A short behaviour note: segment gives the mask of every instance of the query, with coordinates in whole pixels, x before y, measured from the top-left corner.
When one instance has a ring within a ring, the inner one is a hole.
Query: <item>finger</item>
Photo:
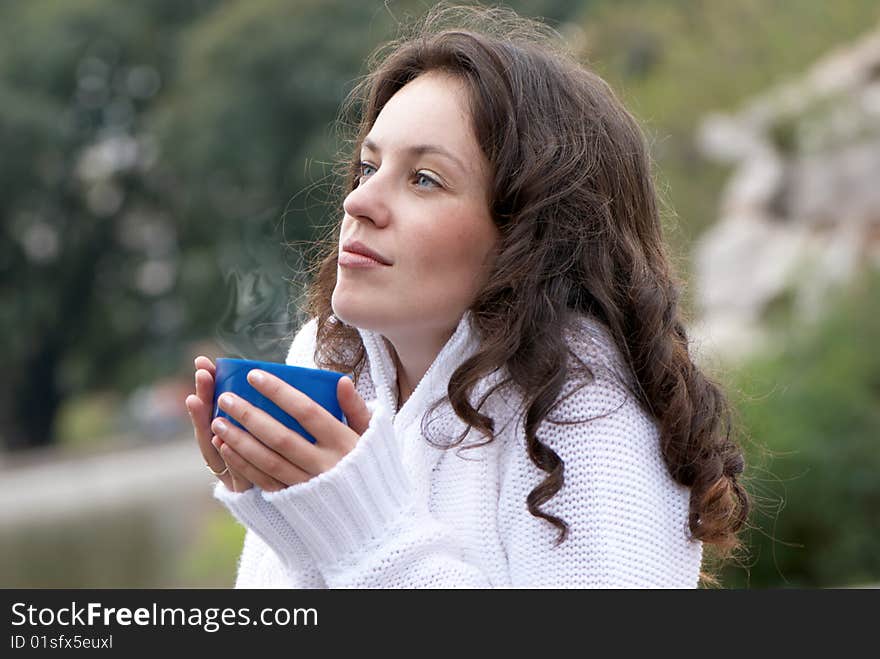
[[[243,476],[233,467],[227,464],[232,481],[232,491],[239,493],[244,492],[253,487],[253,483]],[[221,450],[225,443],[218,436],[214,435],[211,440],[212,445],[222,458]]]
[[[195,379],[196,395],[203,401],[205,405],[211,408],[213,407],[214,383],[214,376],[208,371],[204,369],[198,369],[195,373]]]
[[[190,394],[186,399],[185,403],[191,419],[197,439],[199,440],[200,444],[210,451],[211,450],[208,444],[211,435],[210,430],[210,426],[212,410],[201,398],[196,395]]]
[[[230,468],[229,472],[232,478],[233,490],[235,492],[243,492],[248,490],[253,487],[253,483],[242,476],[242,475],[232,468]]]
[[[222,457],[237,473],[241,474],[252,483],[265,491],[273,492],[286,488],[287,484],[267,473],[254,463],[239,449],[234,448],[228,441],[226,437],[215,437],[214,441],[219,450]]]
[[[372,414],[366,404],[357,391],[352,380],[346,376],[339,379],[337,390],[337,397],[350,428],[356,432],[359,436],[363,434],[368,427]]]
[[[216,374],[216,368],[213,362],[209,358],[200,355],[194,359],[194,365],[197,370],[202,369],[206,370],[214,377]]]
[[[198,446],[205,463],[215,472],[222,472],[226,466],[222,458],[211,443],[210,416],[211,412],[197,396],[190,394],[186,399],[185,403],[189,412]],[[231,490],[233,483],[231,476],[227,473],[217,477]]]
[[[256,438],[264,445],[310,475],[320,473],[327,469],[322,451],[298,433],[282,424],[263,410],[257,408],[247,401],[229,392],[225,392],[218,401],[220,408],[243,425],[252,436]]]
[[[356,443],[359,436],[347,426],[341,422],[328,411],[308,396],[275,376],[259,369],[252,369],[247,376],[248,382],[257,390],[298,421],[301,426],[327,448],[346,454]]]
[[[232,480],[232,490],[235,492],[243,492],[253,487],[253,483],[248,480],[234,469],[227,464],[228,472]],[[220,454],[219,447],[222,443],[221,439],[213,434],[211,442],[216,451]]]
[[[229,474],[232,478],[232,492],[245,492],[255,485],[243,476],[232,466],[226,463],[227,469],[229,469]],[[229,458],[228,454],[224,455],[223,449],[226,444],[215,434],[211,439],[211,443],[219,456],[223,459],[224,463]]]
[[[302,482],[310,477],[308,473],[279,454],[266,446],[248,432],[223,419],[217,418],[212,424],[212,429],[214,433],[251,467],[256,469],[258,477],[263,479],[267,476],[282,483],[286,486],[293,483]],[[254,478],[248,469],[241,469],[238,465],[233,465],[245,478],[262,487],[262,483]]]

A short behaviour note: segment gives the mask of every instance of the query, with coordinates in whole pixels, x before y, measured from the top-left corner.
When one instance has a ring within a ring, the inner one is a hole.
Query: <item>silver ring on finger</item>
[[[211,466],[206,463],[205,465],[208,470],[216,477],[220,477],[226,474],[229,470],[228,465],[224,465],[224,469],[218,472],[213,470]]]

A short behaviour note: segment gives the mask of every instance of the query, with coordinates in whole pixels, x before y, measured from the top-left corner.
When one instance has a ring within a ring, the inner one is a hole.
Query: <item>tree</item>
[[[126,244],[125,222],[150,200],[141,175],[149,165],[149,143],[138,138],[144,115],[154,101],[173,62],[167,49],[158,46],[161,40],[172,41],[175,29],[217,4],[209,2],[183,4],[165,0],[126,6],[104,0],[64,2],[3,3],[0,18],[0,137],[3,156],[0,165],[2,236],[0,243],[0,328],[5,348],[1,359],[10,392],[0,399],[0,426],[4,445],[11,448],[50,443],[56,409],[65,391],[113,378],[110,360],[147,340],[152,330],[145,317],[160,300],[157,272],[130,258],[135,250]]]
[[[263,306],[228,320],[240,351],[278,350],[291,318],[285,303],[296,289],[299,255],[284,250],[284,241],[308,241],[339,209],[323,205],[330,184],[328,163],[340,145],[331,127],[341,102],[363,70],[367,53],[396,31],[397,23],[426,10],[424,1],[353,3],[341,0],[151,0],[132,4],[103,0],[34,0],[0,4],[0,216],[0,336],[7,387],[0,399],[0,440],[10,449],[51,443],[59,401],[74,393],[105,387],[124,392],[175,369],[187,340],[204,337],[236,295],[260,293]],[[533,6],[552,18],[562,18],[580,3],[549,0]],[[267,314],[274,341],[265,341],[254,324],[256,312]],[[223,278],[232,274],[240,278],[231,293],[222,289]]]

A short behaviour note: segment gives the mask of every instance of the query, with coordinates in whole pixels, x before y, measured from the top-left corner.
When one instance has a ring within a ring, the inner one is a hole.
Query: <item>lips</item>
[[[347,241],[343,246],[343,251],[344,251],[369,257],[385,265],[393,265],[390,261],[382,255],[358,241]]]

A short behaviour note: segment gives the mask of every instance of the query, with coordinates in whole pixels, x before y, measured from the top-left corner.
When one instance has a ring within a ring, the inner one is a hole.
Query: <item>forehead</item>
[[[449,74],[430,72],[416,78],[397,91],[382,109],[369,133],[369,139],[384,150],[405,149],[410,145],[428,142],[441,145],[453,153],[465,163],[481,162],[482,156],[473,131],[466,86],[461,80]]]

